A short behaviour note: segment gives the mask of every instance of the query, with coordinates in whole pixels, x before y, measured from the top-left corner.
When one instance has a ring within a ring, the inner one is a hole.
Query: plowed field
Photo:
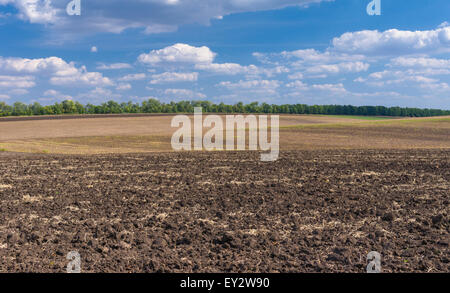
[[[382,272],[450,272],[449,251],[450,151],[446,149],[431,150],[364,150],[282,151],[279,161],[268,163],[259,162],[259,153],[249,152],[121,154],[79,156],[0,153],[0,272],[64,272],[67,264],[66,255],[71,251],[79,251],[82,272],[365,272],[368,251],[377,251],[382,254]]]

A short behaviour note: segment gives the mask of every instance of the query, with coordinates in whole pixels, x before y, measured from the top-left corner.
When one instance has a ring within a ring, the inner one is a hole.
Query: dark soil
[[[365,272],[367,264],[366,256],[371,251],[378,251],[382,256],[382,272],[450,272],[449,231],[450,150],[376,151],[351,151],[284,152],[275,163],[260,163],[258,153],[185,153],[85,156],[25,155],[0,154],[0,272],[64,272],[67,264],[66,256],[71,250],[81,253],[82,272]]]

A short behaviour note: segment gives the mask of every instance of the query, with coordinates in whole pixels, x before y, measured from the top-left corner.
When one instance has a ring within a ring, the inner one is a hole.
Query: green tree
[[[77,109],[75,103],[71,100],[66,100],[62,102],[62,107],[64,115],[65,114],[75,114]]]

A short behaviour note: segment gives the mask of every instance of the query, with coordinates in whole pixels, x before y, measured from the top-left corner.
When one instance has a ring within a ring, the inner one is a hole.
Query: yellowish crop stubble
[[[136,153],[153,152],[163,152],[172,151],[170,142],[172,134],[176,129],[170,127],[172,116],[127,117],[82,119],[23,121],[8,121],[0,122],[0,150],[11,152],[66,154]],[[280,150],[341,149],[403,149],[426,148],[450,148],[450,117],[367,120],[345,117],[305,115],[280,115]]]

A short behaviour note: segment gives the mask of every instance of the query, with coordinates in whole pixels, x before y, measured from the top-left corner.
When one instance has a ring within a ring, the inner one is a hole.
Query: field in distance
[[[0,151],[34,153],[75,154],[141,153],[152,152],[171,151],[170,139],[176,129],[171,127],[172,115],[139,116],[135,117],[125,115],[113,116],[109,115],[105,117],[61,117],[10,119],[0,118]],[[450,148],[450,116],[427,118],[401,118],[377,117],[305,115],[280,115],[280,150],[346,149],[405,149],[418,148],[431,149]]]

